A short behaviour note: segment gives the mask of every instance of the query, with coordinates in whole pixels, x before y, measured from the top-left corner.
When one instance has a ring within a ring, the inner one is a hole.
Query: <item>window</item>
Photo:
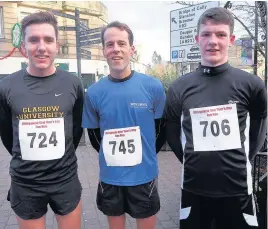
[[[31,14],[27,12],[20,12],[20,22],[21,22],[23,18]]]
[[[3,19],[4,21],[3,14],[3,7],[0,7],[0,38],[4,38],[4,24]]]
[[[80,19],[80,23],[87,27],[88,27],[88,20],[86,19]]]

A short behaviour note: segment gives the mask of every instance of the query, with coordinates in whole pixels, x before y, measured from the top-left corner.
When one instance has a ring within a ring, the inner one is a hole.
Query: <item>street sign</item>
[[[76,27],[72,27],[62,26],[58,26],[58,29],[62,31],[76,31]]]
[[[52,13],[56,15],[57,16],[63,17],[75,20],[76,17],[73,15],[68,14],[59,12],[60,11],[52,10]]]
[[[81,48],[81,54],[90,55],[91,55],[91,52],[87,50]]]
[[[94,33],[100,33],[102,31],[103,27],[98,27],[100,28],[96,28],[84,30],[83,29],[80,33],[80,37],[83,36],[84,36]]]
[[[219,6],[221,2],[215,1],[210,1],[212,2],[207,2],[192,6],[171,11],[170,14],[170,56],[171,62],[175,63],[176,62],[196,62],[200,61],[201,57],[199,49],[196,45],[195,36],[197,33],[197,26],[198,20],[203,12],[210,8]]]
[[[90,60],[91,59],[91,55],[88,55],[81,53],[81,58]]]
[[[80,29],[81,31],[88,30],[90,28],[88,26],[83,23],[80,22]]]
[[[86,46],[88,46],[94,44],[100,44],[102,42],[101,39],[97,39],[95,40],[88,40],[84,42],[80,42],[81,47]]]
[[[80,36],[80,41],[81,43],[86,41],[98,38],[102,37],[101,36],[101,34],[99,33],[96,34],[84,36]]]

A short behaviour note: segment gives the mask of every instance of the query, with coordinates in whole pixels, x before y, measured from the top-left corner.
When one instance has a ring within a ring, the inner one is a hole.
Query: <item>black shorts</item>
[[[257,228],[257,220],[255,208],[255,204],[253,195],[248,195],[244,196],[234,197],[214,198],[201,196],[182,190],[181,202],[180,217],[180,229],[250,229]]]
[[[26,187],[16,184],[18,183],[11,182],[10,195],[10,199],[11,207],[17,215],[21,218],[25,220],[36,219],[40,218],[47,213],[47,205],[49,204],[54,213],[58,215],[65,215],[71,213],[77,206],[81,198],[82,187],[80,182],[77,176],[71,180],[63,184],[50,185],[35,187]]]
[[[157,187],[156,180],[154,180],[145,184],[134,186],[120,186],[112,185],[101,182],[99,182],[97,194],[97,203],[98,209],[108,216],[119,216],[127,212],[131,217],[136,218],[147,218],[154,215],[159,211],[160,207],[160,201]]]

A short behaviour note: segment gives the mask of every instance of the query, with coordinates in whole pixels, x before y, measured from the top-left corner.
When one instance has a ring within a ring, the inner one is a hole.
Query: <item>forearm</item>
[[[156,140],[156,153],[158,153],[161,149],[166,141],[166,132],[165,127],[166,127],[164,119],[163,118],[161,119],[155,119],[155,124]]]
[[[74,125],[73,128],[73,143],[76,150],[80,142],[80,140],[82,136],[83,132],[83,128],[81,126],[81,122],[79,127],[79,124]]]
[[[89,139],[93,148],[98,152],[100,151],[101,138],[100,129],[98,128],[96,129],[87,129],[88,133]]]
[[[180,128],[181,128],[180,124],[168,122],[166,124],[166,138],[168,143],[175,155],[179,160],[182,164],[183,162],[183,151],[181,141],[181,132]]]
[[[249,142],[250,142],[249,159],[252,160],[259,151],[261,148],[264,142],[266,134],[267,122],[267,118],[262,118],[264,119],[253,120],[251,118],[250,123]]]

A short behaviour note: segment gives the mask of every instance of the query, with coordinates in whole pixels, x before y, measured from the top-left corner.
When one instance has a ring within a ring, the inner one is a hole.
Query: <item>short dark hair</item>
[[[54,28],[56,36],[56,39],[58,39],[58,29],[57,24],[58,26],[57,20],[53,14],[51,12],[47,11],[38,11],[40,12],[33,13],[23,18],[21,22],[22,29],[23,39],[25,38],[25,31],[27,27],[33,24],[41,24],[46,23],[52,25]]]
[[[104,27],[101,33],[101,37],[103,48],[105,44],[104,39],[104,35],[106,31],[108,28],[112,28],[114,27],[120,29],[122,31],[126,31],[128,33],[128,37],[130,45],[133,45],[134,39],[133,33],[129,27],[129,26],[125,24],[118,21],[114,21],[110,23]]]
[[[229,26],[230,30],[230,34],[232,35],[234,30],[234,18],[231,12],[228,10],[224,8],[220,7],[214,7],[205,11],[200,17],[198,21],[197,28],[197,33],[199,33],[201,24],[205,24],[206,22],[211,20],[212,21],[217,24],[224,24]]]

